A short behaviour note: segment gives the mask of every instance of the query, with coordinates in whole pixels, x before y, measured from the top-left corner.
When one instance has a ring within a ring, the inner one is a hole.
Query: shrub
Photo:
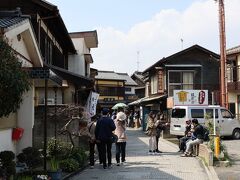
[[[71,172],[75,171],[79,168],[79,164],[76,160],[72,159],[68,159],[60,161],[60,165],[59,163],[61,169],[66,172]]]
[[[31,86],[31,85],[28,78],[28,74],[22,70],[22,63],[18,61],[18,59],[14,53],[14,52],[11,46],[9,46],[7,40],[1,36],[0,37],[0,70],[0,92],[1,96],[0,101],[0,117],[7,116],[12,112],[16,112],[20,105],[22,101],[22,97],[23,93],[29,90]]]
[[[0,153],[0,158],[2,162],[6,162],[14,160],[15,156],[15,154],[11,151],[3,151],[1,152]]]
[[[55,157],[57,159],[64,159],[68,157],[71,151],[71,144],[57,139],[51,138],[52,139],[48,140],[47,149],[47,153],[48,157]]]
[[[10,176],[15,174],[16,172],[16,167],[15,169],[16,165],[14,161],[13,161],[15,157],[15,154],[11,151],[4,151],[0,153],[0,163],[1,161],[0,170],[0,176],[3,176],[10,177]]]
[[[87,159],[87,154],[86,154],[84,149],[80,148],[74,148],[70,156],[70,158],[74,159],[79,163],[79,167],[82,167],[85,163]]]
[[[35,148],[31,147],[28,147],[24,149],[23,148],[22,153],[20,153],[17,157],[18,161],[22,163],[26,163],[27,167],[28,166],[30,170],[32,170],[37,167],[39,167],[42,163],[41,153]]]

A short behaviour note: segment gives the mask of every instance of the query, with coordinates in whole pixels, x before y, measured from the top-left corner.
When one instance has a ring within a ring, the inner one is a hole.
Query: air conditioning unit
[[[47,100],[47,104],[50,105],[51,105],[55,104],[55,102],[54,98],[48,98]],[[45,98],[43,98],[43,104],[45,104]]]

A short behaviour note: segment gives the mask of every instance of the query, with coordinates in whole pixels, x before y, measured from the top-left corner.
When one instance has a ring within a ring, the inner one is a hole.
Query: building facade
[[[30,18],[21,16],[21,11],[18,10],[14,11],[0,11],[0,20],[1,36],[7,39],[14,52],[16,56],[22,63],[22,67],[25,69],[42,68],[43,66],[43,61],[31,23]],[[11,114],[7,117],[0,118],[0,139],[1,143],[0,147],[0,151],[9,150],[18,153],[23,149],[27,147],[32,145],[33,138],[32,129],[34,125],[34,98],[36,89],[36,85],[33,79],[29,79],[32,85],[31,89],[22,96],[23,100],[17,112]],[[12,138],[12,134],[15,128],[23,128],[24,132],[20,140],[16,142]]]
[[[229,109],[239,120],[240,108],[240,91],[239,93],[240,87],[240,46],[236,46],[227,50],[227,79],[228,100]]]

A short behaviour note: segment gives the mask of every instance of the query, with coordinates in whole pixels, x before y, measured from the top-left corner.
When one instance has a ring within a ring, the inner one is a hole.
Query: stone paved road
[[[129,129],[127,133],[128,133],[127,151],[127,164],[123,165],[119,167],[115,165],[115,159],[113,159],[113,169],[102,169],[102,166],[96,163],[95,168],[91,169],[87,168],[87,169],[71,178],[71,180],[77,180],[81,179],[86,180],[147,180],[161,179],[160,180],[166,179],[175,180],[185,179],[183,180],[207,180],[208,176],[204,168],[201,163],[197,158],[187,157],[180,157],[180,153],[176,153],[177,149],[177,146],[165,140],[161,139],[159,144],[160,150],[164,152],[160,155],[148,155],[148,137],[145,136],[141,130]],[[116,148],[113,146],[113,150]]]

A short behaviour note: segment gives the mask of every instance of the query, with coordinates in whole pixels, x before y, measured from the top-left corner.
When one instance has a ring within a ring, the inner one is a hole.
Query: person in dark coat
[[[189,121],[186,121],[185,134],[185,136],[179,139],[179,151],[177,152],[184,152],[186,149],[186,142],[191,139],[192,129],[191,120],[187,120]]]
[[[106,169],[107,165],[106,158],[108,161],[108,167],[111,168],[112,162],[111,163],[112,157],[111,151],[112,145],[112,133],[116,128],[116,127],[113,120],[109,117],[108,116],[109,111],[107,108],[103,108],[102,113],[102,117],[98,120],[96,125],[95,136],[96,140],[99,144],[100,149],[99,160],[100,158],[103,164],[103,168]],[[106,155],[107,153],[107,157]]]
[[[199,124],[197,119],[193,119],[192,121],[193,127],[194,125],[194,130],[191,137],[191,140],[187,141],[186,145],[186,149],[184,155],[185,156],[190,156],[192,155],[193,147],[193,146],[203,143],[204,130],[202,125]]]

